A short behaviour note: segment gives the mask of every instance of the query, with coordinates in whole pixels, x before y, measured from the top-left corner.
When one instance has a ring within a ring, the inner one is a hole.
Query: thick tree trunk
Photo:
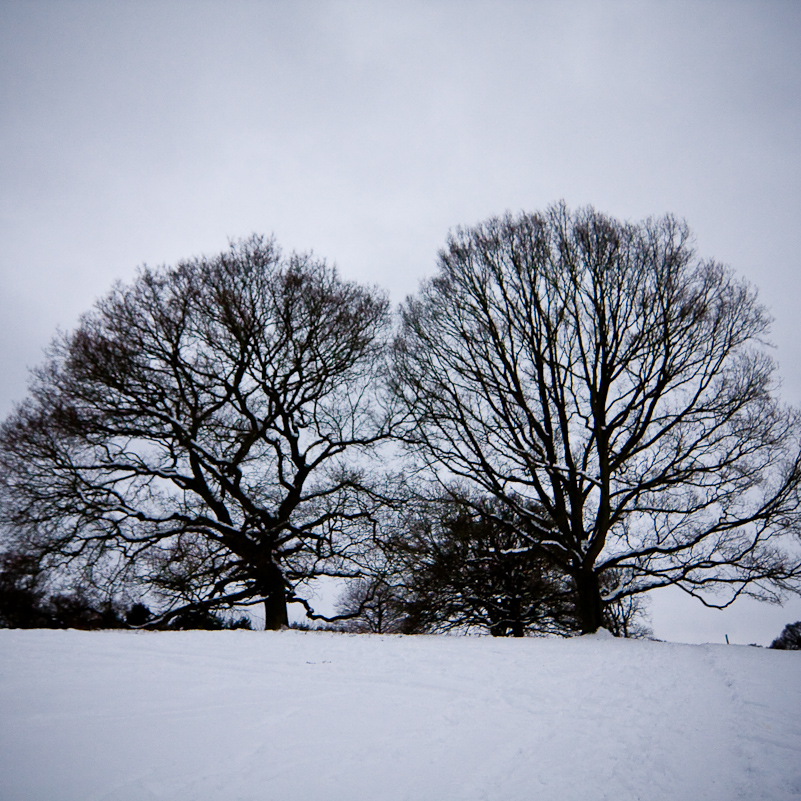
[[[288,617],[286,601],[283,592],[270,596],[264,599],[265,616],[265,630],[279,630],[283,627],[288,626]]]
[[[262,577],[262,591],[264,595],[265,623],[264,630],[279,630],[283,627],[288,626],[288,618],[285,587],[280,568],[272,562]]]
[[[580,570],[574,577],[580,626],[582,634],[595,633],[603,624],[603,604],[601,596],[598,575],[592,570]]]
[[[512,621],[510,626],[512,637],[525,637],[525,627],[522,620],[521,607],[521,603],[519,597],[513,595],[511,602]]]

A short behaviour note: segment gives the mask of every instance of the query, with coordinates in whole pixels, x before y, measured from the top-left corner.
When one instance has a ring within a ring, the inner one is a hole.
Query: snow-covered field
[[[801,797],[801,652],[780,652],[744,646],[704,646],[616,640],[599,635],[572,639],[501,640],[481,637],[407,637],[247,631],[157,633],[0,630],[0,800],[9,801],[185,800],[378,801],[562,800],[789,799]]]

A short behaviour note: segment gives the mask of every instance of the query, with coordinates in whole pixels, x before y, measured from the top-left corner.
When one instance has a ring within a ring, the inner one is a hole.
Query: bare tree
[[[356,632],[415,634],[445,632],[476,632],[515,637],[548,634],[571,634],[580,630],[576,594],[570,579],[531,542],[543,538],[543,529],[530,529],[525,518],[512,523],[510,510],[495,499],[464,495],[455,486],[446,494],[432,500],[410,494],[406,486],[401,507],[384,506],[375,545],[362,565],[363,575],[348,582],[337,608],[341,616],[348,618],[347,629]],[[603,609],[603,625],[618,637],[650,637],[641,596],[629,596],[608,602]],[[604,572],[602,591],[622,582],[617,569]],[[540,509],[535,518],[544,519]]]
[[[81,565],[87,575],[115,582],[135,576],[169,597],[173,613],[233,604],[264,603],[267,629],[287,623],[287,602],[303,602],[302,585],[317,576],[352,575],[348,560],[358,545],[359,526],[369,513],[365,455],[389,433],[376,389],[385,350],[388,321],[387,300],[380,292],[344,281],[324,262],[302,254],[283,258],[274,242],[254,237],[215,257],[186,261],[171,269],[143,269],[131,286],[119,285],[82,319],[76,330],[55,340],[46,364],[34,374],[30,396],[4,423],[0,432],[1,511],[9,530],[51,563]]]
[[[338,615],[348,621],[344,624],[347,631],[356,633],[401,634],[419,633],[409,626],[403,602],[401,589],[385,576],[365,576],[349,580],[337,604]]]
[[[710,605],[725,606],[741,593],[774,600],[796,585],[800,566],[785,544],[799,531],[799,475],[798,416],[775,399],[774,364],[761,346],[770,322],[754,291],[718,263],[697,258],[686,225],[669,216],[636,224],[622,223],[588,208],[572,214],[562,203],[541,213],[492,219],[472,229],[457,229],[440,255],[439,274],[402,308],[403,328],[396,342],[395,390],[408,415],[405,442],[440,484],[458,478],[497,499],[539,536],[519,532],[573,580],[583,632],[601,627],[607,605],[660,586],[676,585]]]
[[[575,605],[571,587],[562,574],[530,543],[539,533],[531,530],[525,535],[526,520],[512,524],[510,511],[495,500],[452,498],[417,505],[398,532],[384,541],[383,548],[394,571],[395,605],[404,622],[402,629],[410,632],[479,631],[498,636],[522,637],[529,633],[564,633],[576,630]]]

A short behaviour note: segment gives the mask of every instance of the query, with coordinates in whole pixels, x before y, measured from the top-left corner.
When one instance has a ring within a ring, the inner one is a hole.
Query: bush
[[[801,650],[801,621],[786,625],[780,636],[771,643],[770,648],[784,650]]]

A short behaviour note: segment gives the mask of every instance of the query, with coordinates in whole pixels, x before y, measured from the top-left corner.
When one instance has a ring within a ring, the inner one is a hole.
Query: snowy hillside
[[[695,646],[616,640],[598,635],[568,640],[500,640],[492,638],[351,636],[319,633],[207,632],[153,633],[1,630],[0,635],[0,798],[4,801],[144,801],[148,799],[288,801],[447,801],[539,799],[556,800],[793,799],[801,796],[801,653],[771,651],[743,646]]]

